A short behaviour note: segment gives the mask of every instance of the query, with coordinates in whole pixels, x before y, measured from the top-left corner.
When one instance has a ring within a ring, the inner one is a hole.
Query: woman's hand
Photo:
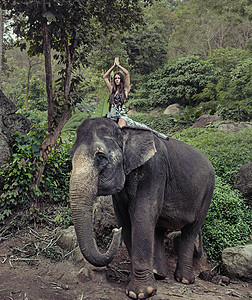
[[[116,66],[120,65],[119,64],[119,57],[115,57],[114,64]]]

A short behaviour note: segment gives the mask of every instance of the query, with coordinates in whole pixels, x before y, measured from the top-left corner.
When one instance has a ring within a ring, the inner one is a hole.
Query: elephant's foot
[[[195,281],[195,277],[191,269],[189,272],[189,270],[185,271],[186,270],[181,270],[177,268],[174,274],[175,279],[179,282],[183,283],[184,284],[193,284]]]
[[[154,276],[156,280],[160,280],[165,279],[168,273],[167,264],[167,258],[164,246],[164,238],[166,231],[166,229],[162,228],[156,228],[155,231],[155,242],[154,246],[153,265],[153,270]]]
[[[137,281],[134,279],[133,278],[127,287],[126,292],[126,293],[130,298],[135,299],[145,299],[152,296],[156,294],[157,289],[156,287],[156,283],[154,279],[146,282],[138,281]]]
[[[156,280],[164,280],[166,278],[167,274],[167,270],[163,270],[163,271],[155,269],[153,269],[153,273]]]
[[[156,280],[161,280],[165,279],[168,273],[166,258],[165,253],[164,251],[159,253],[159,256],[154,257],[154,263],[153,270],[154,276]]]

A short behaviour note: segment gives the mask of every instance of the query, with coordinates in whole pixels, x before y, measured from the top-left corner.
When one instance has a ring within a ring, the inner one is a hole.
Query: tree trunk
[[[2,64],[3,58],[2,60],[3,54],[3,29],[4,25],[3,22],[3,12],[1,8],[0,9],[0,88],[1,90],[2,80]]]
[[[56,109],[55,104],[53,100],[53,91],[52,84],[53,78],[52,74],[51,57],[51,47],[49,31],[46,18],[42,18],[43,43],[43,48],[45,59],[46,84],[47,95],[48,107],[48,133],[52,132],[53,128],[53,121],[56,114]],[[46,10],[46,7],[45,0],[43,2],[43,11],[45,14]]]
[[[27,78],[27,83],[26,96],[25,103],[26,113],[28,113],[28,102],[30,87],[30,77],[32,65],[31,64],[31,60],[29,57],[28,61],[29,59],[29,64]]]
[[[65,35],[65,48],[66,66],[64,86],[64,98],[63,113],[55,128],[56,107],[55,102],[53,97],[52,80],[51,52],[50,37],[46,19],[44,17],[42,22],[43,32],[44,53],[45,57],[46,81],[47,96],[48,102],[48,134],[41,146],[40,151],[40,155],[42,159],[38,169],[38,172],[34,181],[34,186],[35,190],[39,186],[45,167],[49,154],[53,149],[62,130],[67,121],[71,118],[72,114],[72,110],[69,103],[69,99],[71,79],[72,70],[74,59],[75,41],[73,45],[72,52],[70,51],[68,41]],[[43,0],[43,9],[46,13],[46,7],[45,0]]]
[[[54,129],[54,122],[56,114],[56,106],[53,97],[52,81],[53,79],[52,75],[51,56],[51,46],[50,42],[49,29],[47,24],[47,20],[44,18],[42,19],[43,39],[43,44],[45,60],[46,81],[46,85],[48,105],[48,134],[42,144],[40,148],[40,156],[42,159],[39,165],[35,180],[33,185],[34,189],[38,188],[42,177],[49,154],[52,150],[55,145],[60,134],[65,124],[71,117],[72,113],[70,105],[65,105],[65,109],[61,118],[58,124]],[[46,5],[44,0],[43,3],[43,11],[46,12]],[[66,103],[66,98],[64,102]]]

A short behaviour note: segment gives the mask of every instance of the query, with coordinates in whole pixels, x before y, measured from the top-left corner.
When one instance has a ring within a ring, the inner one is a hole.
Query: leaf
[[[100,101],[95,111],[91,116],[91,118],[103,117],[104,116],[107,114],[109,108],[108,97],[104,96]],[[107,92],[106,94],[108,94]]]

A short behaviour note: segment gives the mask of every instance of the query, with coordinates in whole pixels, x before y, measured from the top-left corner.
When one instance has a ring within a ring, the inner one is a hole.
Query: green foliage
[[[153,129],[154,129],[165,134],[167,134],[173,132],[176,122],[174,118],[166,115],[158,115],[142,113],[138,113],[131,116],[130,116],[132,119],[133,120],[146,125]]]
[[[37,109],[29,110],[28,113],[26,111],[24,106],[23,108],[18,110],[17,113],[20,113],[30,120],[34,125],[39,124],[47,124],[47,116],[48,114],[46,110],[42,111]]]
[[[109,93],[107,93],[109,92],[105,93],[103,97],[100,99],[99,103],[96,108],[94,113],[91,116],[91,118],[103,117],[104,116],[107,114],[109,107],[108,98],[109,100]]]
[[[252,155],[251,150],[248,145],[252,144],[252,128],[247,128],[241,131],[235,133],[231,133],[219,132],[214,129],[208,129],[196,128],[194,129],[187,129],[180,133],[175,134],[174,137],[187,143],[197,148],[207,155],[214,167],[216,174],[221,177],[224,182],[232,184],[234,177],[237,173],[242,165],[248,163],[252,161]]]
[[[222,77],[216,88],[218,92],[218,98],[220,102],[224,102],[241,100],[248,99],[251,101],[252,97],[252,81],[251,77],[252,69],[252,58],[247,58],[238,62],[230,71],[226,76],[226,80]]]
[[[27,135],[27,136],[17,133],[13,136],[14,141],[12,149],[12,153],[7,164],[0,169],[0,174],[3,179],[3,192],[0,198],[0,208],[1,206],[0,219],[1,224],[12,212],[12,210],[22,207],[24,208],[29,206],[31,199],[38,196],[41,194],[39,190],[34,190],[32,186],[33,180],[37,172],[39,156],[39,149],[45,134],[45,128],[39,128],[38,126]]]
[[[207,1],[201,0],[189,0],[187,1],[182,1],[176,10],[173,25],[173,30],[169,44],[168,53],[174,57],[190,55],[191,54],[198,54],[204,57],[215,49],[220,46],[224,48],[228,46],[236,48],[241,48],[245,49],[249,44],[250,38],[250,34],[243,34],[251,31],[251,0],[211,0]]]
[[[30,83],[28,99],[29,101],[29,109],[33,109],[37,108],[41,110],[46,110],[47,106],[46,99],[44,71],[44,64],[41,57],[31,58],[27,55],[27,51],[22,51],[18,48],[14,47],[5,51],[4,52],[4,57],[2,75],[2,89],[7,98],[13,102],[18,108],[22,108],[25,104],[26,95],[27,89],[27,81],[29,70],[30,68]]]
[[[28,108],[32,110],[36,109],[40,111],[46,111],[47,104],[46,97],[45,85],[44,84],[41,80],[42,79],[35,77],[37,76],[32,76],[30,79],[30,88],[28,96],[28,101],[29,103]]]
[[[241,61],[250,57],[250,55],[248,51],[241,49],[237,49],[229,47],[226,48],[220,47],[213,51],[207,56],[206,57],[206,61],[212,64],[216,67],[221,69],[223,75],[228,75]]]
[[[123,38],[127,33],[122,34],[117,32],[112,32],[105,35],[101,34],[97,42],[94,46],[92,50],[89,54],[87,59],[90,67],[91,65],[94,72],[98,70],[103,73],[111,67],[114,61],[115,56],[120,58],[120,62],[127,70],[131,69],[128,63],[129,57],[128,59],[127,47]],[[102,79],[102,76],[99,77]]]
[[[252,107],[251,102],[252,104],[252,98],[249,98],[244,100],[238,101],[230,102],[225,105],[217,105],[215,112],[218,115],[224,120],[233,120],[238,122],[245,121],[251,121],[252,113]]]
[[[66,133],[70,133],[75,136],[76,135],[76,131],[79,125],[86,119],[90,117],[90,114],[89,114],[85,112],[81,112],[77,111],[76,114],[75,112],[65,125],[62,131],[62,133],[65,140],[65,135]]]
[[[193,125],[194,121],[195,123],[196,121],[203,112],[201,108],[195,108],[191,106],[186,106],[185,108],[180,110],[180,114],[176,115],[174,115],[174,117],[177,122],[178,127],[181,129],[187,128],[189,126]]]
[[[165,134],[173,133],[180,130],[184,129],[193,124],[202,112],[201,110],[194,109],[193,107],[187,106],[185,109],[181,110],[180,114],[178,115],[151,114],[145,113],[138,113],[131,116],[131,118],[135,121],[142,123],[150,127],[151,128],[156,130]]]
[[[69,184],[72,166],[70,155],[70,149],[72,145],[72,139],[65,139],[63,144],[60,140],[52,152],[51,152],[48,160],[46,166],[41,183],[40,189],[41,193],[41,198],[44,201],[61,204],[66,206],[69,201],[68,192],[69,194]]]
[[[67,205],[68,199],[69,182],[71,169],[71,161],[69,151],[73,141],[69,141],[65,140],[63,145],[60,141],[50,155],[41,182],[40,189],[35,189],[33,185],[34,179],[38,170],[38,165],[40,158],[39,150],[46,133],[46,127],[36,126],[31,130],[27,136],[17,133],[13,137],[13,142],[12,153],[7,164],[0,169],[0,175],[3,181],[3,192],[0,198],[0,223],[4,222],[6,218],[10,216],[13,212],[19,209],[29,208],[34,201],[59,203],[63,205]]]
[[[144,14],[143,17],[144,21],[144,25],[139,26],[135,26],[130,32],[124,35],[123,40],[125,44],[125,48],[127,52],[129,59],[129,64],[134,67],[135,72],[139,74],[145,75],[156,70],[161,67],[166,63],[167,59],[167,55],[168,37],[167,30],[165,27],[166,23],[167,13],[170,9],[166,7],[165,3],[163,3],[167,1],[156,1],[152,6],[148,7],[143,10]]]
[[[224,182],[218,175],[216,178],[216,183],[211,205],[206,218],[202,231],[204,244],[204,248],[207,253],[210,260],[220,260],[222,251],[226,248],[239,245],[243,245],[251,242],[252,214],[252,209],[245,204],[245,200],[237,190],[233,190],[230,185]]]
[[[211,82],[217,82],[218,78],[218,71],[211,65],[201,60],[195,56],[190,56],[176,59],[154,73],[150,74],[147,79],[147,82],[142,85],[138,98],[134,97],[132,103],[135,105],[145,108],[161,106],[166,106],[170,104],[177,103],[183,106],[195,104],[193,100],[193,95],[200,93],[207,84]]]
[[[228,49],[219,48],[207,57],[207,61],[214,64],[215,66],[219,68],[221,75],[217,83],[208,83],[202,92],[193,96],[194,100],[198,102],[206,101],[210,100],[211,104],[204,104],[205,109],[211,105],[211,114],[216,113],[224,119],[230,119],[236,121],[250,121],[252,113],[251,105],[252,101],[252,81],[251,77],[252,69],[252,60],[249,56],[249,52],[239,49],[226,48]]]

